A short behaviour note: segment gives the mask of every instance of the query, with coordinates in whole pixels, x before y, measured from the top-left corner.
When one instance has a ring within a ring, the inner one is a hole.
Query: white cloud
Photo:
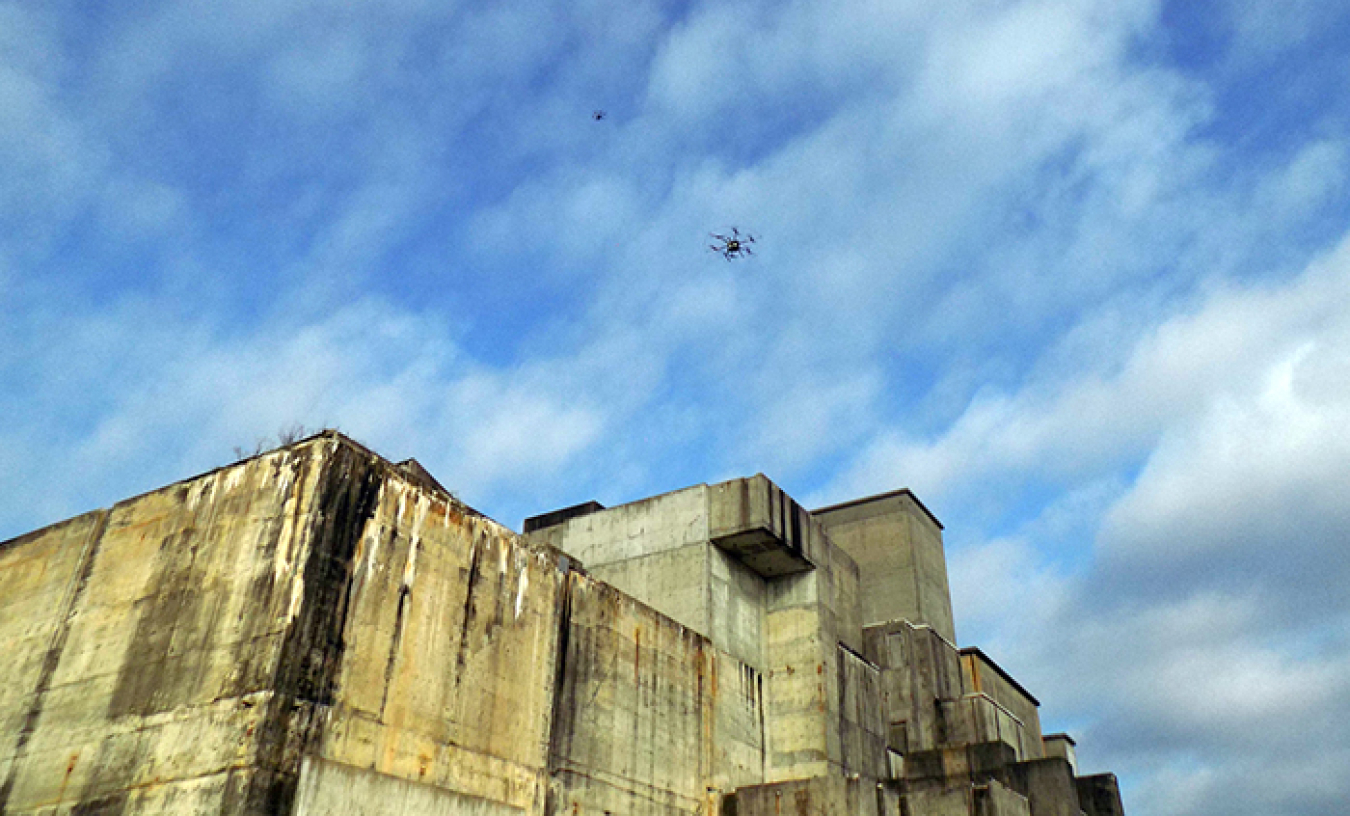
[[[685,4],[538,1],[499,7],[431,2],[196,2],[91,19],[61,5],[0,3],[0,210],[13,240],[1,240],[0,458],[33,466],[0,475],[5,529],[23,529],[195,472],[289,423],[336,424],[391,457],[415,456],[462,496],[509,523],[558,501],[618,500],[764,468],[824,502],[909,484],[948,521],[958,622],[1047,701],[1047,715],[1087,729],[1081,744],[1133,776],[1140,815],[1254,811],[1276,801],[1240,779],[1264,761],[1284,770],[1287,760],[1250,742],[1259,731],[1330,778],[1346,768],[1343,738],[1310,759],[1291,730],[1323,734],[1314,714],[1345,662],[1343,564],[1328,557],[1349,528],[1333,486],[1346,481],[1347,250],[1298,275],[1344,197],[1348,151],[1333,109],[1315,130],[1292,120],[1277,140],[1247,133],[1226,105],[1246,92],[1170,56],[1158,1],[1042,0],[971,5],[880,2]],[[1231,48],[1265,37],[1251,60],[1302,57],[1328,18],[1300,1],[1279,19],[1235,1]],[[755,258],[728,264],[706,250],[708,232],[735,225],[760,235]],[[1344,787],[1331,783],[1289,808],[1307,816]]]
[[[254,441],[298,421],[312,429],[333,425],[393,456],[417,455],[447,483],[475,498],[488,497],[506,485],[555,475],[594,443],[605,421],[604,407],[583,393],[558,392],[540,372],[565,361],[542,361],[525,369],[492,371],[466,357],[446,336],[445,326],[428,316],[402,312],[376,300],[364,300],[309,322],[278,321],[244,337],[233,337],[166,312],[156,303],[121,303],[104,312],[49,315],[41,335],[12,335],[10,370],[22,365],[34,373],[29,403],[52,408],[7,424],[0,437],[7,451],[31,451],[43,436],[66,433],[64,413],[77,409],[82,394],[100,394],[88,431],[62,440],[66,454],[57,461],[28,455],[29,471],[4,475],[6,494],[25,499],[10,503],[3,524],[13,532],[121,498],[127,468],[142,473],[140,490],[227,461],[233,446],[249,449]],[[69,474],[63,497],[54,504],[40,487],[59,473]],[[34,342],[37,337],[62,339],[60,343]]]
[[[1046,479],[1058,498],[1025,519],[1009,505],[1025,495],[1013,488],[989,518],[1013,518],[1010,534],[956,532],[950,559],[953,594],[965,641],[974,637],[1046,702],[1042,719],[1077,731],[1086,768],[1110,766],[1128,778],[1127,807],[1151,814],[1190,816],[1211,812],[1330,813],[1348,794],[1350,746],[1335,724],[1350,714],[1350,644],[1338,634],[1350,619],[1344,588],[1350,563],[1339,555],[1350,533],[1350,518],[1339,486],[1350,482],[1350,396],[1342,387],[1350,370],[1350,243],[1348,239],[1284,283],[1214,286],[1189,308],[1130,338],[1109,363],[1076,353],[1063,356],[1014,393],[991,393],[971,404],[946,432],[925,443],[892,432],[878,438],[851,476],[865,484],[910,484],[936,508],[980,506],[1011,488]],[[1312,744],[1323,768],[1317,792],[1281,783],[1263,788],[1251,779],[1301,775],[1291,757],[1305,755]],[[1094,554],[1055,550],[1076,534],[1084,546],[1096,534]],[[1120,343],[1119,322],[1084,320]],[[1090,349],[1098,345],[1080,336],[1071,342]]]

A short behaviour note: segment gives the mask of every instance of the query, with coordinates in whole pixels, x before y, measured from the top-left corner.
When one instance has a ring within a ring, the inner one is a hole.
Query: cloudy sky
[[[1350,10],[1348,0],[1096,0],[595,2],[591,0],[260,0],[96,3],[0,1],[0,540],[221,464],[285,426],[337,427],[393,459],[415,456],[466,501],[518,530],[523,516],[594,498],[611,505],[678,487],[763,471],[810,507],[909,485],[944,519],[962,645],[979,644],[1041,697],[1046,728],[1074,733],[1085,770],[1120,773],[1131,816],[1340,816],[1350,795],[1350,249]],[[758,236],[755,256],[728,262],[708,249],[709,233],[734,227]]]

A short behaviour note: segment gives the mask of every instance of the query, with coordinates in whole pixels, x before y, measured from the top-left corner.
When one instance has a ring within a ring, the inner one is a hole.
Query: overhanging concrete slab
[[[709,496],[709,532],[712,543],[734,556],[759,575],[769,578],[809,571],[817,565],[812,558],[814,527],[810,514],[761,473],[749,478],[737,479],[711,486]]]

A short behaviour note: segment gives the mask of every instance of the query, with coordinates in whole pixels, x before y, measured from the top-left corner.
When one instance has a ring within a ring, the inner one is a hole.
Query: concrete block
[[[984,695],[994,702],[999,710],[999,736],[1018,746],[1022,759],[1035,759],[1045,756],[1039,718],[1039,702],[1010,675],[978,648],[960,649],[960,659],[962,683],[965,692]]]
[[[817,544],[812,539],[811,515],[760,473],[748,479],[738,479],[711,486],[708,491],[709,538],[713,543],[732,554],[761,576],[774,577],[807,571],[819,562],[813,557]]]
[[[1106,773],[1081,777],[1075,780],[1080,806],[1085,816],[1124,816],[1124,810],[1118,783],[1114,774]]]
[[[1010,787],[1028,799],[1031,816],[1079,816],[1081,811],[1076,783],[1067,761],[1057,756],[1015,763],[1010,767]]]
[[[1064,758],[1068,762],[1073,773],[1077,776],[1078,768],[1076,754],[1076,743],[1068,734],[1062,733],[1047,735],[1042,738],[1043,756],[1052,756]]]
[[[969,785],[956,787],[938,787],[907,791],[900,796],[900,813],[905,814],[931,816],[971,816],[973,809],[973,790]]]
[[[899,619],[932,626],[948,641],[956,641],[940,523],[907,489],[811,511],[834,543],[844,549],[859,566],[861,579],[861,619],[863,626]]]
[[[710,773],[713,725],[710,646],[703,637],[592,578],[572,573],[567,643],[552,737],[550,813],[604,813],[667,814],[696,812],[704,802]]]
[[[990,780],[972,787],[972,816],[1030,816],[1030,805],[1026,798],[997,781]]]
[[[880,671],[877,667],[841,645],[837,650],[841,691],[840,722],[843,770],[845,774],[857,774],[874,779],[885,779],[890,775],[886,751],[887,737],[881,699]]]

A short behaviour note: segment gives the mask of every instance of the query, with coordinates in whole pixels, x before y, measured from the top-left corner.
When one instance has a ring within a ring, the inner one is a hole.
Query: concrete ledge
[[[734,556],[759,575],[769,578],[809,571],[817,565],[812,557],[814,529],[810,514],[763,475],[758,474],[747,479],[737,479],[711,486],[709,494],[709,532],[712,543]]]
[[[506,804],[441,788],[313,757],[305,757],[302,763],[295,810],[296,816],[378,816],[413,813],[429,816],[520,816],[524,811]]]

